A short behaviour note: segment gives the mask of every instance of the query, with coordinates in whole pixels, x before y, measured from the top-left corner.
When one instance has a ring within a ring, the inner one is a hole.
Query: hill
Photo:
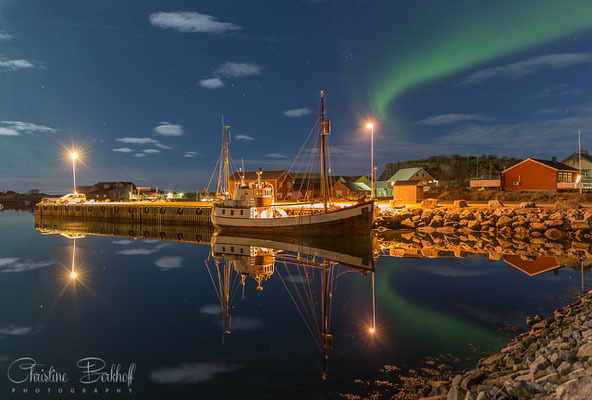
[[[438,155],[429,157],[425,159],[399,162],[386,164],[385,170],[380,177],[380,180],[388,180],[394,173],[403,168],[422,167],[428,171],[434,178],[451,186],[468,186],[470,179],[477,177],[481,178],[496,177],[504,170],[523,160],[504,157],[500,158],[496,155],[483,155],[478,158],[474,156],[469,156],[465,157],[458,155]]]

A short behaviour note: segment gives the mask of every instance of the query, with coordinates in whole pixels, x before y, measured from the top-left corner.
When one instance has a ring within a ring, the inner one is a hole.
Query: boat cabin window
[[[231,216],[235,215],[234,214],[234,210],[231,210],[230,213]]]
[[[240,213],[240,215],[243,215],[243,210],[241,210]]]
[[[223,214],[225,214],[226,209],[225,211],[223,208],[222,213]]]

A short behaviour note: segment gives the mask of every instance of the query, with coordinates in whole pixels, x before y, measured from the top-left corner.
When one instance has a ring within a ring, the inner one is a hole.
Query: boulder
[[[579,230],[586,231],[590,230],[590,224],[586,221],[579,220],[575,220],[571,222],[571,226],[572,230],[576,231]]]
[[[554,207],[557,210],[570,210],[577,209],[582,207],[578,202],[571,200],[559,200],[555,202]]]
[[[565,222],[561,219],[549,219],[544,221],[545,226],[549,228],[558,227],[563,225],[564,223]]]
[[[511,225],[513,221],[512,218],[511,218],[507,216],[501,216],[498,220],[495,226],[499,228]]]
[[[582,361],[584,361],[591,357],[592,357],[592,342],[590,342],[585,344],[580,347],[577,353],[577,357]]]
[[[524,202],[520,203],[520,204],[519,208],[521,209],[536,208],[536,204],[535,203],[531,201],[532,202]]]
[[[478,221],[474,220],[470,221],[469,220],[467,224],[467,228],[468,228],[472,230],[476,231],[480,230],[481,226],[481,225]]]
[[[402,221],[401,220],[400,227],[403,229],[415,229],[415,225],[413,221],[409,218],[407,218]]]
[[[467,202],[464,200],[455,200],[453,203],[453,207],[456,208],[467,208],[468,206]]]
[[[562,231],[556,228],[551,228],[546,230],[544,234],[546,238],[550,240],[554,240],[555,241],[563,239],[565,237],[565,233]]]
[[[429,198],[422,201],[420,207],[423,208],[429,209],[433,209],[437,208],[438,204],[438,199]]]
[[[390,208],[397,209],[404,208],[405,206],[405,202],[402,200],[390,200],[389,203]]]
[[[500,208],[504,207],[504,205],[501,201],[497,200],[491,200],[489,201],[488,202],[488,207],[493,209]]]
[[[532,230],[541,231],[547,230],[546,229],[546,227],[544,223],[536,222],[532,222],[531,224],[530,222],[530,227]]]

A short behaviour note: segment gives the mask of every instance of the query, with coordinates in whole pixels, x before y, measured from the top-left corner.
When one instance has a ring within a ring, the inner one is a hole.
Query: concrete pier
[[[64,204],[35,204],[35,217],[46,219],[76,219],[90,221],[133,222],[154,224],[179,225],[198,225],[211,226],[210,216],[212,208],[208,205],[202,205],[198,203],[188,203],[174,202],[172,203],[106,203]]]

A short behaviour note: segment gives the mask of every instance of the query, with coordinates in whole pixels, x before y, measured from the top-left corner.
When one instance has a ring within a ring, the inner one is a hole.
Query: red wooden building
[[[547,191],[570,190],[575,190],[577,186],[578,170],[564,164],[559,163],[554,156],[552,161],[529,158],[503,171],[501,175],[501,186],[504,191]]]

